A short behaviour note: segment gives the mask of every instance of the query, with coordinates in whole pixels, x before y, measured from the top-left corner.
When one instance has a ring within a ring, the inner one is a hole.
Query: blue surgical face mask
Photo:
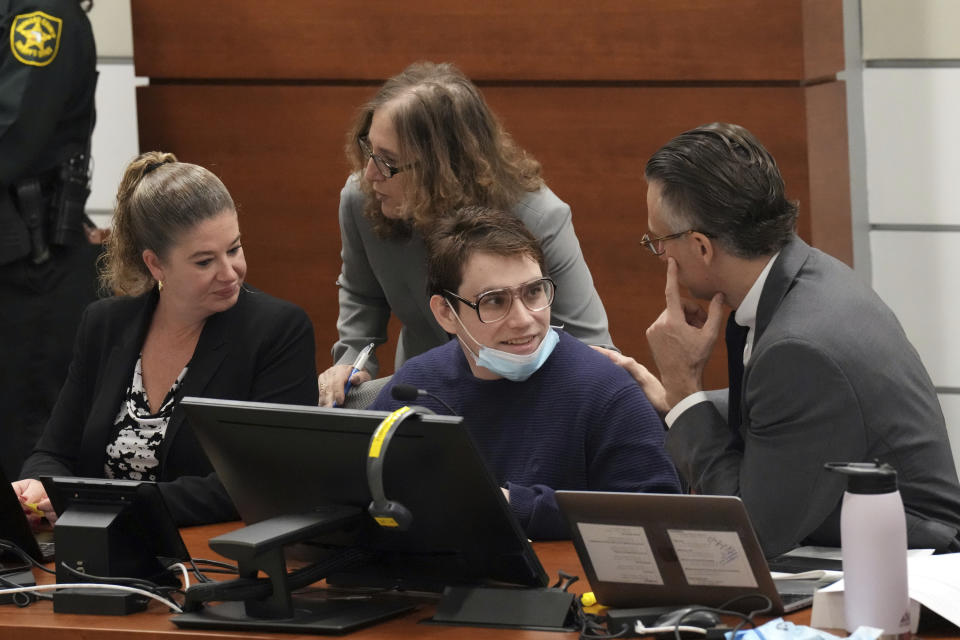
[[[466,342],[461,341],[471,355],[478,366],[485,368],[495,374],[512,381],[524,381],[536,372],[551,355],[559,340],[559,335],[555,330],[549,329],[536,350],[529,354],[515,354],[484,346],[476,340],[462,322],[450,302],[446,301],[451,308],[457,321],[467,334],[479,347],[479,352],[475,354]]]

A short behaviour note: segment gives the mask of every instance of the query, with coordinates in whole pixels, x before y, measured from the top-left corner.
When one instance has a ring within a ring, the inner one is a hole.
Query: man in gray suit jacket
[[[667,448],[693,493],[738,495],[744,500],[766,555],[777,555],[799,544],[839,545],[839,512],[846,480],[823,470],[825,461],[885,461],[896,469],[906,511],[909,546],[960,551],[960,488],[941,409],[931,380],[891,310],[841,262],[809,246],[794,234],[798,206],[785,198],[783,180],[773,158],[747,130],[735,125],[715,123],[681,134],[653,155],[646,167],[649,234],[642,243],[667,263],[666,309],[646,333],[661,377],[657,378],[630,358],[608,354],[629,369],[667,419]],[[723,323],[723,303],[733,308],[727,327],[731,392],[725,414],[703,391],[702,372]],[[707,311],[680,296],[679,287],[684,285],[694,297],[711,302]]]

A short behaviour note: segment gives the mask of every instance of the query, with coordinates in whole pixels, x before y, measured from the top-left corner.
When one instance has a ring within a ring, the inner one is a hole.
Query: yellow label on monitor
[[[374,434],[369,448],[368,457],[373,458],[379,458],[383,442],[386,437],[398,419],[411,411],[410,407],[405,406],[396,410],[381,422]],[[392,526],[396,526],[395,522]]]
[[[395,528],[399,526],[395,519],[391,517],[380,516],[375,518],[376,522],[383,527],[388,527]]]

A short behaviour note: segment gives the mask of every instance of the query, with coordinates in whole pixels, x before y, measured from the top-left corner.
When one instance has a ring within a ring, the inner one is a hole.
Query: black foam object
[[[574,594],[553,588],[522,589],[483,587],[447,587],[435,614],[428,622],[440,624],[517,628],[558,631],[571,628],[572,623]]]
[[[72,588],[56,591],[53,596],[54,613],[90,614],[97,615],[126,615],[143,611],[147,608],[149,597],[133,593],[95,589]]]

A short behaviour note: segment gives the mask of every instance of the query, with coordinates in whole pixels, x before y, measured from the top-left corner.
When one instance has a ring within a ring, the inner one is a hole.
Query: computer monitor
[[[358,525],[312,538],[309,548],[313,560],[354,547],[373,552],[377,561],[326,577],[329,584],[438,592],[448,585],[505,585],[544,587],[548,577],[503,495],[458,416],[426,415],[404,421],[394,434],[383,460],[383,487],[388,499],[402,503],[413,516],[406,531],[382,527],[365,514],[372,497],[367,478],[367,455],[372,435],[388,413],[384,412],[219,400],[188,397],[181,402],[196,435],[244,521],[249,525],[277,516],[302,513],[332,505],[346,505],[364,511]]]

